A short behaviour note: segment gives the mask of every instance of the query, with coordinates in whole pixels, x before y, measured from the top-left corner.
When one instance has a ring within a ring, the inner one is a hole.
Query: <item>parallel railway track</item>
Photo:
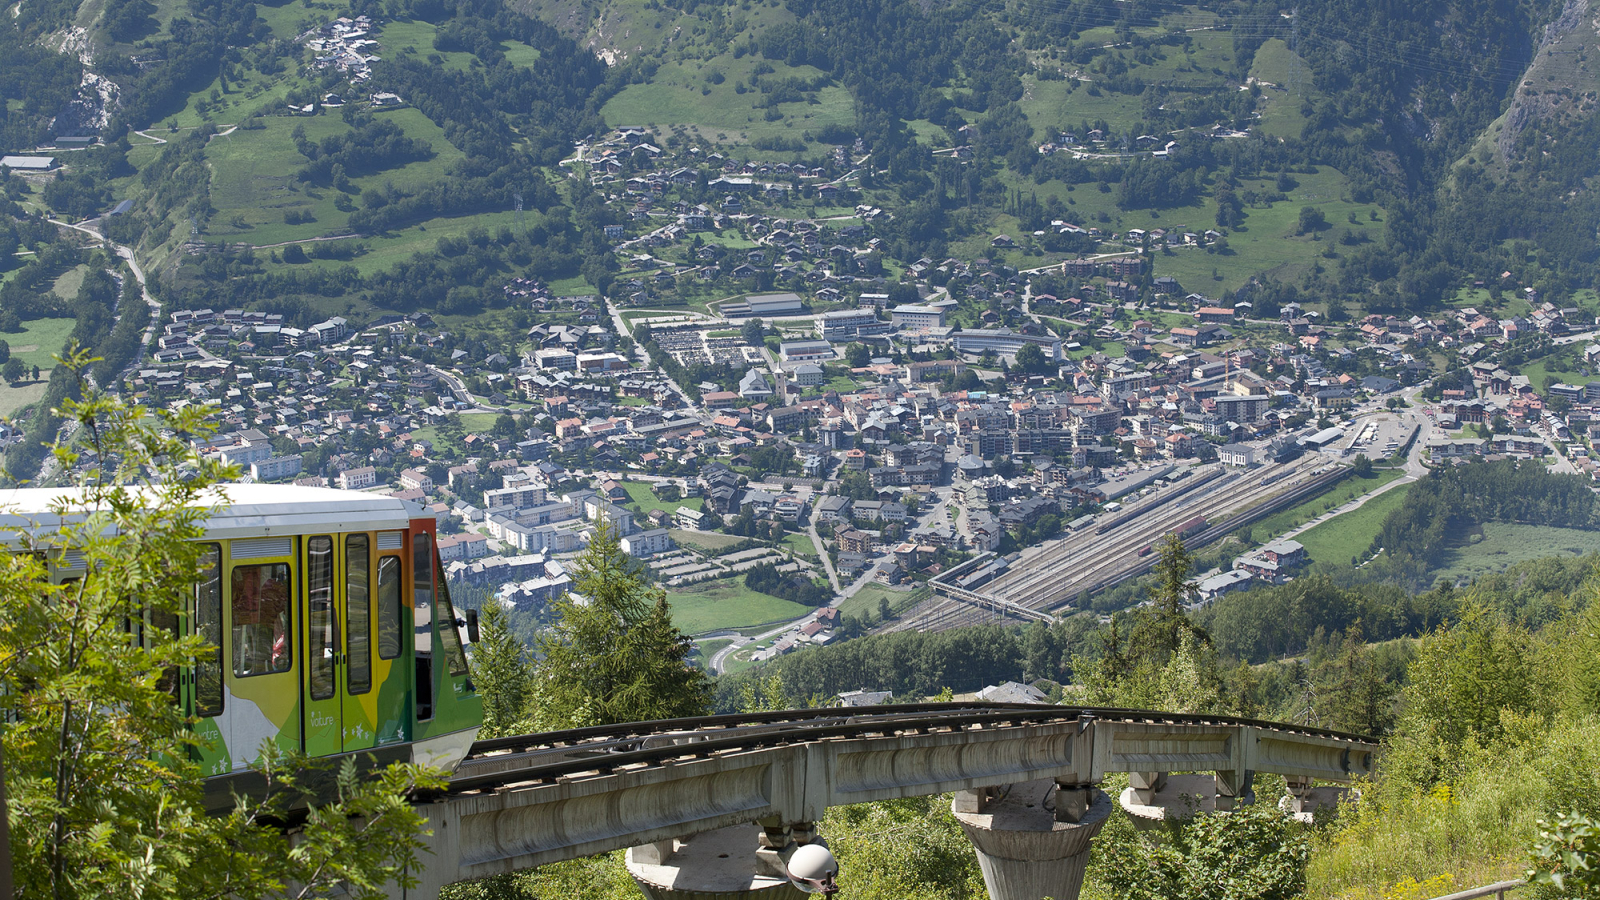
[[[1201,515],[1213,524],[1184,540],[1191,549],[1211,543],[1238,528],[1320,492],[1348,473],[1345,469],[1299,463],[1272,466],[1246,474],[1204,473],[1112,520],[1110,529],[1073,534],[1046,545],[1041,552],[1020,559],[1004,574],[978,590],[1014,604],[1042,611],[1059,611],[1080,594],[1108,589],[1150,570],[1155,560],[1153,554],[1139,555],[1177,525]],[[958,598],[936,596],[908,612],[885,631],[945,629],[1011,618],[992,608],[981,608]]]

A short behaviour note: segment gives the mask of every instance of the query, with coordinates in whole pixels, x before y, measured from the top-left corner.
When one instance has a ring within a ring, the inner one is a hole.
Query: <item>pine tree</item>
[[[509,629],[505,610],[497,600],[491,599],[482,607],[480,628],[482,639],[476,646],[473,662],[476,683],[484,704],[484,720],[480,737],[487,738],[519,733],[530,729],[524,727],[533,685],[534,671],[521,640]]]
[[[1196,586],[1189,579],[1193,566],[1192,557],[1176,534],[1168,533],[1160,544],[1155,569],[1156,583],[1149,591],[1150,606],[1139,611],[1129,638],[1131,651],[1161,667],[1177,651],[1185,633],[1194,634],[1202,643],[1209,643],[1209,637],[1187,615],[1186,609],[1198,596]]]
[[[575,567],[575,591],[556,600],[557,623],[539,641],[543,660],[537,670],[533,707],[536,726],[549,730],[706,714],[710,706],[711,686],[707,676],[688,662],[693,649],[688,638],[673,625],[664,590],[647,584],[631,559],[621,552],[615,530],[602,522]]]

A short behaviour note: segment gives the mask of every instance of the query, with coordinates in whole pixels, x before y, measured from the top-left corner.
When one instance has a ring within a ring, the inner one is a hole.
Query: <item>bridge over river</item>
[[[1378,745],[1371,739],[1318,729],[1227,717],[1025,704],[947,703],[730,715],[619,725],[480,741],[444,791],[420,798],[432,832],[418,887],[394,894],[407,900],[434,897],[446,884],[629,847],[628,869],[647,896],[659,900],[802,896],[787,880],[784,862],[801,845],[826,840],[814,830],[828,806],[954,792],[953,809],[976,852],[993,900],[1074,900],[1078,895],[1091,841],[1112,811],[1113,801],[1099,787],[1108,773],[1129,773],[1131,785],[1118,800],[1128,813],[1149,818],[1253,802],[1253,775],[1273,772],[1289,779],[1287,806],[1300,815],[1331,799],[1336,788],[1313,788],[1313,781],[1344,783],[1372,772]]]

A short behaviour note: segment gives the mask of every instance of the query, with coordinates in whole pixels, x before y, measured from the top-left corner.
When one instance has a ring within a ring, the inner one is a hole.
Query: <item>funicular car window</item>
[[[290,570],[286,563],[235,566],[231,571],[233,673],[240,677],[286,672],[292,668],[291,645]]]

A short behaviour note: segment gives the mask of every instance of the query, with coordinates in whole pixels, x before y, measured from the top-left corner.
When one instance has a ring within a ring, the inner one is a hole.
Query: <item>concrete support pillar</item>
[[[1122,808],[1137,821],[1155,822],[1171,817],[1180,818],[1202,812],[1207,813],[1234,809],[1236,805],[1254,803],[1253,784],[1254,772],[1220,771],[1214,774],[1191,774],[1169,775],[1160,772],[1160,778],[1152,777],[1154,773],[1130,773],[1130,785],[1119,798]]]
[[[1287,793],[1279,802],[1279,808],[1303,823],[1311,824],[1320,810],[1329,815],[1335,811],[1340,803],[1351,798],[1359,798],[1360,792],[1352,788],[1341,786],[1313,787],[1311,778],[1291,777],[1287,779]]]
[[[774,822],[729,827],[684,838],[630,848],[627,854],[626,868],[648,900],[744,900],[757,897],[763,900],[799,900],[807,896],[789,882],[784,862],[799,845],[817,839],[810,824],[793,827],[792,836],[798,843],[791,842],[791,831]]]
[[[1215,773],[1215,784],[1216,796],[1215,807],[1219,810],[1232,810],[1238,805],[1252,805],[1255,799],[1253,788],[1254,773],[1250,771],[1231,771],[1225,770]]]
[[[1129,772],[1130,788],[1140,804],[1154,805],[1156,794],[1166,787],[1168,777],[1166,772]]]
[[[1006,789],[958,792],[951,808],[975,849],[991,900],[1076,900],[1081,889],[1091,839],[1098,833],[1112,811],[1112,800],[1094,785],[1060,785],[1049,779],[1011,785]]]

